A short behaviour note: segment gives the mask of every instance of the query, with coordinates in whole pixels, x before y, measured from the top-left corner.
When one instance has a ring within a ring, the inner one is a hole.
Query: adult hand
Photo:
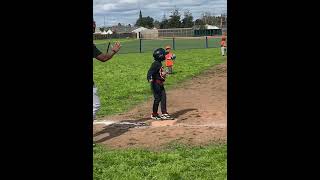
[[[116,53],[120,50],[121,46],[120,42],[116,41],[118,42],[115,42],[114,46],[112,47],[112,51],[114,51]]]

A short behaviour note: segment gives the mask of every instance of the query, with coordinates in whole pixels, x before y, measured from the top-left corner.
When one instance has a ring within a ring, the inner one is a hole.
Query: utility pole
[[[221,13],[221,20],[220,27],[222,30],[223,20],[223,15]]]

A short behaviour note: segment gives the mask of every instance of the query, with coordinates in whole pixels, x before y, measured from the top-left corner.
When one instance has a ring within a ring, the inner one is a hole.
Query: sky
[[[201,17],[201,13],[205,12],[209,12],[214,15],[219,15],[227,12],[227,0],[155,0],[157,1],[151,0],[93,0],[93,16],[96,23],[98,27],[106,25],[107,26],[116,25],[119,23],[127,25],[128,24],[134,25],[139,16],[139,12],[141,8],[143,18],[149,16],[157,20],[161,21],[164,15],[164,13],[168,19],[174,7],[178,8],[183,17],[183,11],[188,10],[193,14],[194,20]]]

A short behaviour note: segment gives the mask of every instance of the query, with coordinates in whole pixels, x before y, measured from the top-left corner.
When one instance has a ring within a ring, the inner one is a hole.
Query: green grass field
[[[227,176],[227,170],[226,166],[227,162],[227,144],[211,144],[213,145],[202,147],[189,147],[182,145],[171,145],[167,148],[157,151],[139,149],[113,150],[100,146],[94,147],[93,162],[93,166],[94,180],[104,180],[108,179],[127,180],[153,179],[162,180],[173,180],[177,179],[190,180],[201,180],[205,179],[224,180]],[[144,53],[118,54],[108,62],[102,63],[98,61],[94,61],[94,79],[96,84],[99,89],[99,94],[101,101],[101,108],[98,116],[103,116],[123,112],[136,105],[149,99],[152,95],[150,86],[146,79],[146,74],[153,60],[151,51],[150,53]],[[222,57],[218,48],[209,48],[209,49],[175,50],[177,57],[174,67],[175,74],[168,77],[166,83],[166,89],[170,89],[179,85],[179,83],[199,74],[205,70],[215,65],[226,61],[226,57]],[[163,47],[163,44],[158,45]]]
[[[101,108],[97,115],[98,117],[123,112],[136,105],[146,100],[152,96],[150,86],[146,79],[147,72],[153,60],[152,53],[131,53],[127,54],[119,54],[114,56],[111,60],[104,63],[94,60],[94,80],[97,87],[101,102]],[[226,57],[221,56],[218,48],[209,48],[207,49],[177,50],[173,52],[177,55],[177,58],[174,67],[175,74],[168,77],[166,81],[166,89],[169,89],[183,81],[199,74],[203,71],[215,65],[225,61]]]
[[[225,180],[227,176],[227,146],[224,144],[202,147],[188,147],[181,145],[175,145],[169,148],[157,152],[139,149],[121,150],[112,150],[99,146],[94,149],[94,158],[93,160],[94,164],[94,180],[104,180],[108,179],[127,180],[155,179],[160,180]]]
[[[109,41],[113,44],[115,41],[119,41],[122,45],[122,50],[118,53],[122,54],[131,53],[136,53],[140,52],[140,43],[138,39],[113,39],[109,40],[97,40],[95,42],[97,46],[97,48],[101,49],[102,51],[106,51],[107,47]],[[176,38],[175,43],[176,50],[191,49],[202,49],[206,47],[206,43],[205,39],[177,39]],[[173,40],[171,39],[162,39],[160,40],[142,40],[142,52],[147,52],[151,53],[156,48],[165,46],[167,44],[171,44],[169,45],[173,46]],[[221,38],[209,38],[208,41],[208,47],[210,48],[214,48],[219,47],[220,42]]]

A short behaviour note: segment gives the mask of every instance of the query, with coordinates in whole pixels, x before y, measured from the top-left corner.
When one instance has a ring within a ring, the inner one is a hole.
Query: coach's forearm
[[[115,51],[111,51],[110,53],[106,53],[107,59],[108,60],[112,58],[116,53]]]
[[[116,53],[115,51],[111,51],[110,53],[102,54],[101,54],[99,58],[99,56],[96,58],[102,62],[105,62],[111,59]]]

